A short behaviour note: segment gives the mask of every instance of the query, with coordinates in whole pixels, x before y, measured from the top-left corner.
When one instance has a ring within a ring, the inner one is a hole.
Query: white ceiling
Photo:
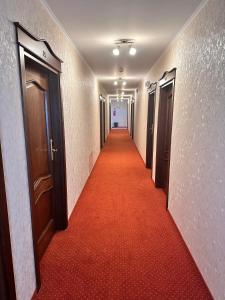
[[[113,93],[113,79],[119,77],[119,68],[124,67],[124,76],[128,82],[126,88],[133,88],[137,87],[138,81],[145,76],[153,63],[157,59],[168,44],[175,36],[201,2],[203,0],[100,0],[45,0],[47,4],[64,28],[79,50],[109,93]],[[136,41],[137,54],[134,58],[127,54],[127,47],[121,48],[121,54],[118,58],[112,55],[112,51],[115,39],[130,38]]]

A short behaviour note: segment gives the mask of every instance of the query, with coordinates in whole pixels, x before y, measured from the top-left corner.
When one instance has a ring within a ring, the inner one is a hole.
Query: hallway
[[[126,130],[116,130],[111,132],[74,210],[71,216],[68,229],[55,235],[42,260],[41,265],[42,286],[35,300],[70,299],[184,299],[211,299],[207,289],[170,216],[165,209],[165,196],[163,192],[155,188],[131,138]]]

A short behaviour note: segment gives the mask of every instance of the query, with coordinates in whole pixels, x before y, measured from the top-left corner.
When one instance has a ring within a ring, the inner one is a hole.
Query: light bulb
[[[116,81],[114,81],[114,85],[117,86],[118,84],[118,82]]]
[[[120,52],[118,47],[117,47],[113,49],[113,55],[115,56],[119,56]]]
[[[137,50],[136,49],[135,47],[131,46],[129,50],[129,54],[132,56],[136,55]]]
[[[126,81],[123,81],[122,85],[123,84],[124,87],[127,83],[126,82]]]

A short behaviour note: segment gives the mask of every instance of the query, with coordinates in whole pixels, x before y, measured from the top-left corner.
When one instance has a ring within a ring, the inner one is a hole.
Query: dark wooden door
[[[131,106],[131,136],[133,140],[134,137],[134,104],[132,101]]]
[[[100,108],[100,148],[104,147],[103,146],[103,142],[104,144],[103,139],[103,133],[102,135],[103,129],[103,120],[102,116],[103,112],[103,108],[102,101],[99,102]]]
[[[12,300],[16,299],[13,268],[11,247],[10,236],[8,217],[7,206],[4,179],[3,167],[1,151],[1,146],[0,149],[0,300]]]
[[[148,108],[147,127],[147,132],[146,151],[146,167],[151,169],[152,167],[153,146],[154,128],[154,120],[155,102],[155,93],[151,93],[150,95],[149,93],[148,104]]]
[[[103,143],[105,143],[105,126],[106,128],[105,123],[105,103],[103,100],[103,116],[102,114],[103,122],[103,130],[102,135],[103,133]]]
[[[162,187],[167,195],[168,195],[169,182],[170,160],[171,136],[172,132],[173,112],[173,83],[161,88],[160,95],[159,118],[158,134],[157,153],[157,160],[156,179],[158,187]]]
[[[163,148],[163,186],[164,190],[168,195],[169,181],[169,177],[170,157],[171,137],[172,125],[173,107],[172,98],[173,100],[172,93],[172,85],[171,85],[166,88],[165,89],[166,94],[165,95],[165,122],[165,126],[164,130],[165,132]]]
[[[3,257],[2,249],[0,247],[0,299],[3,300],[7,300],[7,294],[5,278],[4,272]],[[0,234],[0,239],[2,239],[1,235]]]
[[[24,105],[25,105],[24,109],[27,127],[27,138],[29,157],[29,169],[30,173],[33,198],[32,208],[34,227],[34,237],[36,245],[38,259],[40,260],[46,249],[55,231],[53,203],[54,186],[53,173],[53,166],[52,162],[54,158],[54,146],[52,138],[52,132],[51,123],[49,90],[48,75],[48,71],[39,65],[27,59],[25,66],[26,82],[26,91]]]

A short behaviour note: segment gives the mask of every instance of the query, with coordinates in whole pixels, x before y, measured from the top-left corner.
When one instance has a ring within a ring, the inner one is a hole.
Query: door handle
[[[54,152],[57,152],[58,150],[59,149],[55,149],[53,146],[53,141],[54,140],[50,139],[50,148],[51,156],[51,160],[54,160]]]

